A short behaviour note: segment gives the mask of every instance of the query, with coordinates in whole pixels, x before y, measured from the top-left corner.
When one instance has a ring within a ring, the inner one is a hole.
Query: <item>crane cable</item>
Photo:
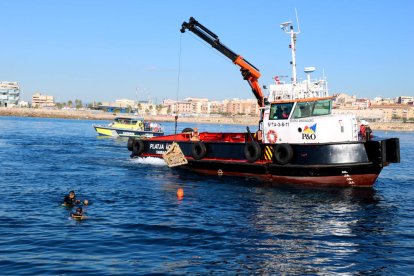
[[[177,84],[176,101],[175,105],[176,104],[175,112],[179,111],[178,110],[177,106],[179,94],[180,87],[180,83],[181,65],[181,61],[182,43],[182,34],[180,34],[179,53],[178,67]],[[174,142],[176,137],[177,131],[177,126],[178,114],[175,114],[175,125],[174,140]]]

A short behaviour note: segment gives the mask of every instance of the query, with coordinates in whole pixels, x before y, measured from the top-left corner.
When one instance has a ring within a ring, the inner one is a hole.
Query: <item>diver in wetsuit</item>
[[[76,208],[76,212],[71,214],[71,217],[75,219],[82,219],[84,214],[83,209],[81,207],[77,207],[79,208]]]
[[[66,206],[73,206],[81,202],[79,201],[81,200],[77,200],[75,196],[75,192],[74,191],[70,191],[69,194],[64,197],[63,204]]]

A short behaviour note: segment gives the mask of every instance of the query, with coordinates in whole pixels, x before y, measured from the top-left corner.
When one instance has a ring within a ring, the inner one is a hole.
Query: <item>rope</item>
[[[177,113],[177,105],[179,96],[180,84],[181,65],[181,61],[182,43],[182,34],[180,34],[179,52],[178,68],[177,85],[176,102],[176,106],[175,110]],[[175,137],[177,132],[177,128],[178,114],[176,114],[175,117],[175,125],[174,140],[175,142]]]

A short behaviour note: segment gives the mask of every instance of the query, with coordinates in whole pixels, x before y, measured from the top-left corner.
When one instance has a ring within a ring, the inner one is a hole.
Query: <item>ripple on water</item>
[[[252,178],[212,177],[169,169],[162,160],[150,158],[130,158],[125,139],[98,139],[91,125],[94,121],[3,117],[0,124],[0,177],[0,183],[3,199],[0,204],[0,265],[4,274],[187,274],[410,274],[414,268],[413,219],[411,215],[414,208],[411,184],[414,178],[411,168],[414,137],[413,133],[401,133],[402,163],[385,167],[374,189],[325,189],[285,186],[273,186]],[[90,200],[91,204],[85,208],[88,219],[81,221],[70,220],[71,209],[60,206],[62,198],[70,190],[76,190],[78,198]],[[244,131],[246,127],[205,125],[196,125],[210,132],[218,128],[233,131]],[[177,199],[176,192],[178,188],[184,188],[184,199]],[[166,128],[171,134],[174,130],[174,124],[165,123]],[[194,126],[183,123],[182,128]]]

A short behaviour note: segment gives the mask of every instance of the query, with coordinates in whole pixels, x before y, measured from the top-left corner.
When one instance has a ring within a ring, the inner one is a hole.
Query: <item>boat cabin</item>
[[[137,118],[121,117],[117,117],[114,119],[114,123],[130,125],[134,125],[138,124],[138,123],[143,121],[143,119],[141,118]]]
[[[262,121],[263,138],[265,143],[318,143],[352,141],[358,141],[358,130],[356,120],[354,116],[340,115],[332,115],[332,97],[325,97],[321,98],[309,98],[289,100],[283,100],[275,101],[263,108]]]
[[[118,128],[136,130],[144,130],[144,123],[142,118],[138,118],[120,117],[116,117],[112,123],[109,126],[113,128]]]

